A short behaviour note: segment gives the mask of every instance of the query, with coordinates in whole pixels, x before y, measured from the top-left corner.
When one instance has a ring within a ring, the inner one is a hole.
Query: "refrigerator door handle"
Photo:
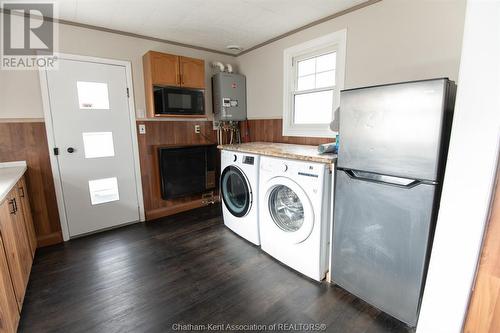
[[[368,181],[394,186],[405,188],[412,188],[422,183],[420,180],[411,179],[391,176],[377,174],[373,173],[354,170],[342,170],[351,178],[361,180]]]

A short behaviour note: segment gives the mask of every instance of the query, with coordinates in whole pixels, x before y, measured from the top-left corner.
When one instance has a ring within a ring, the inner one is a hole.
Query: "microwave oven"
[[[204,96],[204,90],[183,88],[158,86],[153,86],[154,104],[155,115],[173,115],[177,116],[198,115],[205,115]]]

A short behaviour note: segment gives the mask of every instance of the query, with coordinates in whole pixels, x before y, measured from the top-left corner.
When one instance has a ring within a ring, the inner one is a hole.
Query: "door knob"
[[[72,153],[76,150],[74,148],[70,147],[68,148],[67,149],[68,154],[69,153]]]

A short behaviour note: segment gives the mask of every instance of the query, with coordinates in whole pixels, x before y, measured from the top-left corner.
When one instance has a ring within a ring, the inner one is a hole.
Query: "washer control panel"
[[[254,157],[252,156],[243,156],[243,164],[254,165]]]
[[[260,165],[261,170],[268,172],[271,172],[279,174],[312,178],[319,178],[319,176],[323,171],[326,166],[322,164],[305,163],[301,161],[290,161],[282,159],[276,159],[266,159],[265,161],[261,160]]]

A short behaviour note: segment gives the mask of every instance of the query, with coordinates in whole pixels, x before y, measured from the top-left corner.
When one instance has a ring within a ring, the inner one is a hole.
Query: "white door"
[[[133,144],[134,129],[131,124],[128,96],[126,66],[68,59],[59,59],[59,70],[46,71],[45,76],[48,93],[54,145],[58,148],[57,162],[59,170],[64,206],[70,237],[139,220],[139,210]]]

